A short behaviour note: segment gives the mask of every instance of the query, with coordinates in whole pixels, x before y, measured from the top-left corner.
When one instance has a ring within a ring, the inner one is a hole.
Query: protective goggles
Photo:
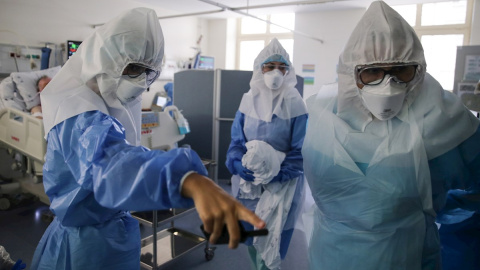
[[[123,75],[127,75],[131,78],[136,78],[143,74],[144,72],[146,75],[146,81],[148,85],[151,85],[156,79],[159,76],[160,72],[156,70],[151,69],[151,68],[138,64],[129,64],[124,70]]]
[[[413,64],[400,64],[384,65],[356,66],[356,78],[357,82],[366,85],[376,85],[381,84],[387,74],[389,74],[396,83],[407,83],[413,80],[415,77],[418,64],[411,63]]]
[[[272,71],[275,69],[277,69],[281,71],[284,75],[288,73],[289,69],[289,66],[284,64],[276,64],[266,63],[261,65],[263,74],[264,73],[267,72]]]

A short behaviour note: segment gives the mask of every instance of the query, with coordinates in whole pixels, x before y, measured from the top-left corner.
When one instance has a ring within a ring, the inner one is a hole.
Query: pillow
[[[1,81],[0,86],[0,94],[1,102],[3,105],[3,107],[12,108],[19,109],[17,110],[26,111],[25,104],[22,97],[20,96],[16,90],[15,84],[12,79],[11,77],[8,77]]]
[[[41,70],[29,72],[13,72],[10,76],[15,84],[18,92],[21,96],[25,103],[27,111],[28,110],[35,106],[40,105],[40,98],[38,94],[36,83],[42,76],[47,76],[53,78],[56,74],[61,68],[61,66],[57,66],[52,68]]]

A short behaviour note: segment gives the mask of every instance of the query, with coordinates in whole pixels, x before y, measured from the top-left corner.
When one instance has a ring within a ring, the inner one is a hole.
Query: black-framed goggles
[[[366,85],[376,85],[381,84],[387,74],[389,74],[396,83],[407,83],[413,80],[415,77],[418,64],[414,63],[410,64],[394,64],[359,66],[356,67],[356,78],[357,82]]]
[[[125,67],[123,75],[127,75],[131,78],[136,78],[143,74],[144,72],[146,75],[146,81],[148,85],[150,85],[156,80],[160,73],[158,70],[155,70],[140,64],[139,64],[131,63],[133,64],[128,64],[126,68]]]

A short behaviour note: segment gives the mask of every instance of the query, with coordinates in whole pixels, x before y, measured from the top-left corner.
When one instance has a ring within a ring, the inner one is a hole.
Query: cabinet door
[[[213,159],[212,141],[214,114],[214,70],[185,70],[174,74],[173,100],[175,104],[187,120],[191,130],[189,134],[186,134],[185,138],[178,143],[179,146],[187,144],[198,153],[201,158],[209,159]]]

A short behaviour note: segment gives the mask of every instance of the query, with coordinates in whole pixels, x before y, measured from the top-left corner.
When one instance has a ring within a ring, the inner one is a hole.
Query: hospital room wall
[[[112,0],[108,0],[109,6],[105,8],[102,3],[95,3],[95,10],[87,6],[79,5],[78,13],[87,12],[91,15],[91,22],[82,21],[73,14],[65,14],[60,5],[53,8],[49,5],[42,4],[42,1],[8,1],[8,3],[2,4],[0,10],[0,25],[2,25],[2,29],[0,29],[0,45],[5,44],[20,45],[21,49],[25,50],[25,45],[36,49],[41,47],[48,43],[56,44],[59,49],[61,43],[66,43],[67,40],[77,40],[81,41],[87,38],[95,30],[92,26],[93,21],[100,24],[105,22],[105,10],[109,10],[112,18],[127,9],[139,6],[135,2],[119,0],[122,3],[118,5],[112,5]],[[195,46],[198,38],[202,33],[204,35],[201,45],[206,47],[208,43],[208,39],[203,32],[206,32],[207,26],[206,20],[198,17],[182,17],[180,18],[164,19],[160,20],[166,42],[165,45],[165,55],[167,59],[183,60],[187,60],[195,55],[195,51],[191,47]],[[58,18],[62,19],[62,23],[58,23]],[[103,13],[102,16],[97,16],[99,12]],[[19,70],[22,71],[31,71],[29,70]]]
[[[336,67],[338,63],[338,58],[351,33],[358,22],[365,12],[365,9],[350,9],[348,10],[343,10],[296,14],[295,25],[296,30],[321,39],[325,42],[323,44],[318,41],[298,34],[295,35],[294,50],[294,64],[297,74],[303,77],[313,77],[313,84],[308,84],[304,86],[304,99],[317,92],[322,85],[335,82],[337,81]],[[307,70],[303,70],[303,65],[314,65],[314,71]]]

